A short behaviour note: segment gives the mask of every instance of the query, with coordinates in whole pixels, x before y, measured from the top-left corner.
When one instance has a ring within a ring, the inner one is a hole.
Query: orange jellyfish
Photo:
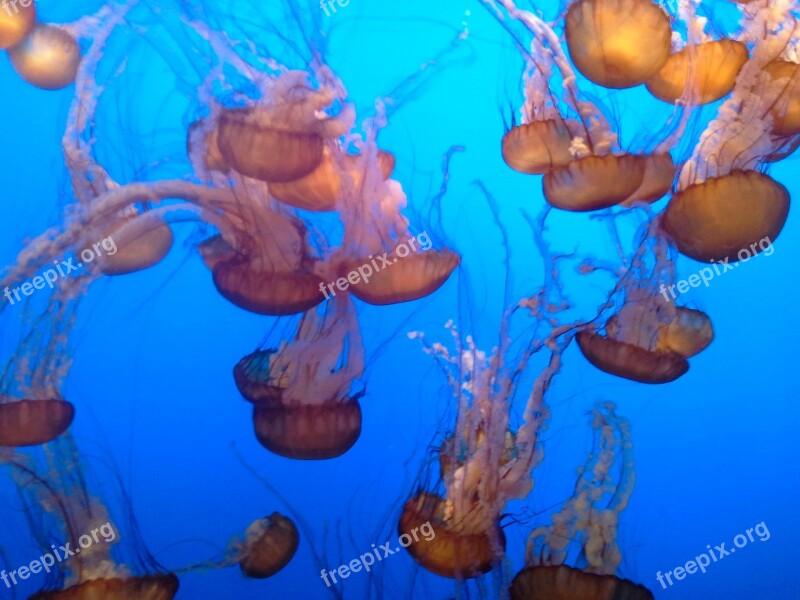
[[[771,76],[763,71],[774,59],[774,41],[795,30],[795,22],[788,8],[765,6],[756,9],[757,15],[746,22],[748,36],[755,40],[752,57],[743,67],[731,97],[720,107],[717,118],[710,122],[680,173],[676,192],[671,199],[662,217],[662,227],[674,241],[681,253],[703,262],[726,262],[740,260],[742,251],[752,255],[766,247],[761,241],[773,243],[780,233],[788,215],[790,197],[785,187],[771,177],[760,172],[762,166],[786,145],[786,140],[772,132],[773,111],[783,91],[781,86],[770,85]]]
[[[12,5],[6,5],[0,8],[0,49],[8,49],[20,42],[31,30],[34,26],[36,21],[36,12],[35,5],[32,0],[25,5],[16,4]]]
[[[533,486],[531,471],[541,458],[538,448],[538,434],[546,414],[544,395],[560,365],[560,347],[552,336],[545,345],[552,350],[551,360],[538,377],[528,398],[521,427],[512,432],[510,421],[510,407],[514,386],[514,375],[504,364],[507,340],[489,356],[478,349],[469,336],[463,345],[453,323],[447,323],[454,337],[455,353],[451,354],[445,346],[425,344],[426,352],[433,355],[446,369],[457,407],[456,427],[439,449],[443,493],[419,490],[406,502],[399,520],[399,533],[410,536],[414,528],[429,521],[436,535],[430,539],[414,540],[406,549],[417,562],[427,570],[441,576],[459,579],[473,578],[490,571],[505,554],[505,537],[499,523],[500,516],[509,500],[527,497]],[[410,337],[424,340],[423,333],[415,332]]]
[[[13,447],[34,446],[50,442],[65,432],[72,422],[75,413],[74,406],[65,400],[57,399],[36,400],[32,399],[14,399],[3,396],[0,400],[0,446]]]
[[[605,87],[614,88],[628,88],[641,84],[659,72],[667,61],[671,45],[671,31],[669,17],[662,8],[650,0],[577,0],[570,4],[566,14],[565,34],[570,56],[579,71],[590,80]]]
[[[606,403],[593,409],[592,428],[596,431],[595,448],[580,471],[573,495],[551,519],[551,524],[535,529],[529,537],[526,555],[526,566],[514,578],[510,591],[511,600],[613,600],[619,598],[634,600],[653,600],[653,594],[645,587],[615,576],[622,559],[616,538],[620,515],[629,503],[635,481],[630,425],[627,420],[616,415],[613,403]],[[570,547],[580,549],[580,559],[586,564],[580,569],[563,564],[571,557]]]
[[[147,269],[161,262],[171,249],[174,239],[171,228],[162,218],[131,207],[121,219],[108,230],[102,240],[109,241],[109,246],[113,244],[113,248],[98,254],[98,266],[103,275],[122,275]]]
[[[81,59],[80,49],[74,36],[65,29],[54,25],[38,23],[22,41],[8,50],[9,58],[13,67],[24,80],[33,85],[46,90],[55,90],[63,88],[74,82]]]
[[[310,86],[308,73],[301,71],[285,71],[272,82],[263,101],[245,108],[224,109],[219,117],[217,142],[222,155],[229,166],[243,175],[271,183],[282,183],[294,181],[310,174],[322,162],[325,143],[346,133],[352,125],[352,113],[348,109],[336,117],[324,113],[337,99],[342,99],[342,87],[332,76],[322,81],[318,90]],[[326,70],[319,74],[330,74]]]
[[[377,115],[365,124],[366,140],[354,134],[353,142],[359,151],[357,155],[339,155],[335,163],[339,178],[341,201],[337,207],[344,225],[344,238],[341,246],[330,259],[331,269],[327,278],[342,290],[349,288],[353,295],[369,304],[383,305],[411,301],[430,295],[442,286],[460,263],[460,255],[447,248],[435,249],[432,238],[424,231],[412,236],[408,220],[401,212],[408,200],[399,181],[385,177],[393,162],[377,147],[376,138],[379,130],[386,121],[380,104]],[[334,291],[333,285],[329,285],[329,291]]]
[[[261,444],[270,451],[284,457],[298,459],[330,459],[344,454],[355,444],[361,433],[362,416],[359,400],[362,393],[350,393],[354,382],[363,373],[364,359],[357,316],[352,301],[348,296],[339,294],[324,307],[310,310],[303,315],[295,339],[273,350],[259,350],[243,358],[234,368],[234,378],[241,394],[253,404],[253,420],[256,436]]]
[[[280,571],[291,561],[299,545],[299,533],[293,521],[280,513],[274,512],[268,517],[254,521],[245,532],[245,540],[242,545],[239,563],[241,571],[248,577],[261,579],[270,577]]]
[[[0,464],[6,465],[20,491],[29,520],[37,528],[32,532],[37,538],[66,540],[67,544],[59,549],[55,546],[39,559],[43,569],[54,575],[49,583],[57,582],[60,588],[41,591],[30,597],[37,600],[88,600],[99,598],[110,600],[171,600],[177,592],[180,583],[175,575],[167,572],[146,573],[138,576],[131,573],[131,567],[118,560],[119,555],[131,551],[137,556],[143,556],[141,548],[122,549],[120,542],[124,539],[106,507],[99,498],[91,495],[86,484],[86,475],[74,440],[68,434],[49,445],[45,464],[41,465],[31,457],[19,454],[0,454]]]
[[[576,83],[576,75],[566,58],[560,40],[551,27],[531,12],[518,9],[512,0],[497,0],[506,10],[511,18],[522,24],[532,36],[530,49],[525,52],[525,101],[522,111],[522,124],[513,126],[502,139],[502,155],[507,164],[520,172],[531,174],[544,174],[542,185],[545,198],[549,204],[560,209],[580,212],[597,210],[617,205],[629,206],[639,203],[650,203],[662,197],[670,189],[674,176],[674,165],[668,151],[670,142],[665,140],[652,152],[636,154],[619,150],[618,137],[600,109],[583,97]],[[572,6],[575,10],[592,3],[578,2]],[[493,0],[484,0],[487,5],[494,6]],[[553,92],[563,88],[563,92]]]
[[[709,317],[701,311],[676,306],[670,298],[668,284],[658,282],[674,279],[674,270],[668,267],[669,261],[666,239],[658,233],[657,224],[649,224],[643,245],[634,257],[629,273],[621,283],[624,289],[624,298],[621,308],[606,321],[604,334],[590,327],[584,328],[576,334],[576,341],[585,358],[596,367],[608,373],[643,383],[665,383],[673,381],[686,373],[689,368],[688,358],[704,350],[713,340],[713,329]]]
[[[772,132],[777,136],[792,136],[800,134],[800,64],[788,60],[778,59],[767,64],[764,69],[770,79],[770,85],[779,89],[776,100],[770,110],[770,114],[772,118]]]

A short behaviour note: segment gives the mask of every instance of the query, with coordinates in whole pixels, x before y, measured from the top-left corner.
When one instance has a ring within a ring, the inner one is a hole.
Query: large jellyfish
[[[677,188],[663,216],[662,227],[673,239],[682,253],[699,261],[725,263],[738,260],[743,249],[753,254],[759,251],[759,240],[775,241],[787,219],[790,197],[785,187],[762,172],[766,163],[787,146],[796,147],[796,142],[786,136],[779,118],[778,131],[774,130],[776,111],[780,118],[782,107],[786,107],[786,79],[767,69],[777,57],[784,60],[793,56],[797,22],[792,14],[799,9],[794,1],[749,4],[745,9],[745,38],[753,43],[752,57],[742,68],[731,97],[722,104],[716,118],[710,122],[679,175]]]
[[[510,590],[511,600],[612,600],[618,598],[634,600],[653,600],[653,594],[644,587],[615,575],[621,561],[617,535],[620,514],[628,505],[635,481],[635,476],[630,425],[626,419],[617,415],[613,404],[607,403],[595,408],[592,413],[592,426],[595,432],[595,446],[584,467],[580,469],[573,496],[551,518],[551,524],[537,528],[530,534],[526,556],[526,566],[515,577]],[[577,562],[577,568],[564,564],[573,560]]]
[[[241,394],[253,404],[253,421],[257,438],[268,450],[285,457],[299,459],[324,459],[337,457],[352,447],[360,436],[362,417],[359,401],[362,392],[351,391],[364,369],[364,358],[358,321],[351,298],[346,295],[338,295],[323,307],[309,310],[302,318],[294,339],[275,348],[258,350],[242,359],[234,369],[234,377]]]

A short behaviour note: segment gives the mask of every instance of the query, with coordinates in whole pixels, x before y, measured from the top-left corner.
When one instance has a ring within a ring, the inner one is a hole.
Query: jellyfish
[[[728,95],[733,89],[738,74],[749,57],[748,49],[745,43],[738,40],[725,38],[715,39],[704,32],[706,19],[697,16],[697,3],[693,0],[682,0],[678,5],[678,15],[686,29],[687,41],[677,33],[673,37],[673,50],[659,71],[646,81],[646,87],[653,96],[665,102],[673,104],[679,101],[692,106],[701,106],[715,101]]]
[[[565,36],[571,58],[580,73],[597,84],[611,88],[629,88],[643,83],[659,72],[668,60],[672,33],[668,16],[662,8],[650,0],[577,0],[569,5],[565,19]]]
[[[592,410],[592,427],[595,432],[595,447],[580,471],[573,495],[551,519],[551,523],[536,529],[529,536],[526,555],[526,566],[514,577],[509,596],[514,600],[541,600],[557,598],[561,600],[611,600],[624,597],[633,600],[653,600],[653,594],[643,586],[615,575],[621,561],[617,532],[620,515],[628,505],[635,483],[635,475],[630,423],[625,418],[618,416],[612,403],[603,403]],[[564,563],[575,559],[581,567],[571,567]],[[573,549],[579,550],[576,557]]]
[[[791,1],[774,5],[756,5],[752,13],[746,13],[745,35],[753,41],[752,58],[743,66],[731,96],[720,107],[716,118],[710,122],[679,174],[677,188],[662,217],[662,228],[673,240],[682,254],[703,262],[736,262],[744,248],[756,254],[759,250],[758,242],[766,238],[771,242],[779,236],[787,217],[791,197],[785,187],[761,170],[785,147],[796,144],[773,131],[775,110],[785,89],[775,83],[766,68],[776,57],[776,43],[788,53],[787,36],[795,36],[796,22],[790,11],[796,6]]]
[[[36,21],[36,12],[35,5],[32,0],[25,4],[7,5],[0,9],[0,49],[7,49],[13,47],[23,39],[34,28]]]
[[[240,569],[247,577],[261,579],[271,577],[285,567],[291,560],[296,552],[299,542],[299,531],[291,519],[277,512],[273,512],[268,517],[254,521],[245,532],[245,539],[240,552]]]
[[[253,421],[257,440],[270,451],[284,457],[298,459],[331,459],[346,453],[360,437],[362,416],[359,400],[364,392],[351,392],[354,383],[363,373],[364,359],[358,322],[352,300],[346,295],[336,295],[326,306],[309,310],[302,316],[295,339],[274,349],[261,349],[244,357],[234,368],[234,378],[241,395],[253,404]]]
[[[620,151],[618,136],[601,110],[583,96],[576,83],[576,76],[561,46],[561,41],[550,26],[531,12],[517,8],[512,0],[484,0],[485,4],[501,22],[505,18],[498,5],[502,6],[510,18],[522,24],[532,36],[530,49],[525,51],[525,102],[522,109],[522,124],[512,126],[503,137],[501,149],[505,162],[512,168],[525,174],[544,174],[542,182],[544,197],[549,204],[560,209],[579,212],[598,210],[616,205],[629,206],[639,203],[651,203],[665,195],[672,185],[675,169],[668,149],[675,139],[674,135],[662,141],[651,152],[633,153]],[[575,2],[570,9],[579,15],[583,9],[613,10],[608,3]],[[662,15],[660,8],[652,5],[652,9]]]
[[[59,589],[42,590],[30,597],[39,600],[79,600],[102,597],[111,600],[171,600],[177,592],[179,584],[176,575],[163,570],[156,562],[144,561],[139,557],[150,556],[143,548],[135,527],[131,526],[129,538],[121,535],[118,524],[111,518],[108,505],[89,492],[89,479],[73,437],[66,435],[47,445],[44,464],[31,456],[5,451],[0,456],[0,463],[7,468],[20,492],[33,536],[46,552],[42,559],[48,573],[52,571],[58,575],[49,584],[57,583]],[[68,543],[59,550],[48,542],[60,538]]]
[[[412,332],[409,337],[422,340],[426,352],[434,357],[446,370],[457,408],[455,430],[448,435],[438,451],[444,493],[420,489],[404,504],[398,527],[398,533],[411,535],[413,528],[429,521],[437,535],[429,540],[413,540],[406,549],[421,566],[438,575],[461,580],[476,577],[493,569],[504,555],[505,539],[500,523],[500,516],[509,500],[525,498],[533,490],[532,470],[542,459],[538,437],[548,413],[544,400],[545,393],[560,368],[561,354],[566,342],[562,338],[569,328],[554,327],[545,340],[528,348],[520,362],[507,361],[508,342],[502,329],[500,346],[489,355],[477,348],[470,335],[464,341],[451,321],[445,324],[453,336],[455,351],[452,355],[445,345],[426,343],[423,332]],[[521,426],[513,428],[510,419],[516,377],[533,353],[548,350],[551,356],[534,383],[526,402]]]
[[[68,30],[56,25],[37,23],[24,39],[8,50],[8,55],[12,65],[18,74],[27,82],[37,87],[47,90],[57,90],[68,86],[74,82],[81,58],[79,46],[75,38]]]
[[[670,260],[670,249],[667,238],[660,232],[657,220],[651,220],[640,230],[641,244],[633,258],[628,272],[618,285],[621,289],[621,307],[605,322],[605,335],[589,324],[576,335],[577,344],[584,356],[596,367],[608,373],[643,383],[668,383],[684,375],[689,369],[688,358],[704,350],[713,340],[714,333],[710,318],[703,311],[675,305],[669,296],[666,282],[674,281],[674,269]]]

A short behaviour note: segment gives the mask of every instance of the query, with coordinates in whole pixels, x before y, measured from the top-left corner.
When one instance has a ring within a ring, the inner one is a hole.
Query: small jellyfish
[[[661,282],[674,279],[674,267],[669,257],[667,238],[659,232],[657,220],[643,227],[643,243],[634,256],[627,275],[620,283],[625,293],[621,308],[606,321],[604,334],[592,328],[584,328],[576,334],[576,341],[585,358],[600,370],[621,377],[644,383],[665,383],[673,381],[686,373],[689,368],[688,358],[704,350],[713,340],[713,328],[709,317],[702,311],[676,306],[669,298],[667,285]]]
[[[240,558],[239,563],[241,570],[247,577],[261,579],[271,577],[280,571],[291,561],[297,550],[299,543],[299,532],[291,519],[274,511],[270,516],[253,522],[245,531],[245,539],[240,550]]]
[[[253,404],[253,421],[257,439],[269,451],[288,458],[309,460],[334,458],[346,453],[355,443],[361,434],[362,416],[359,400],[361,393],[351,394],[350,388],[363,371],[364,359],[357,316],[351,299],[345,295],[337,295],[323,309],[310,309],[302,318],[295,339],[273,350],[259,350],[243,358],[234,368],[234,379],[241,394]]]
[[[103,248],[104,252],[98,252],[98,266],[103,275],[120,275],[140,271],[151,267],[162,261],[171,249],[174,238],[171,228],[162,218],[147,212],[140,213],[135,208],[128,216],[124,216],[106,232],[102,242],[109,241],[112,248]]]
[[[13,67],[22,78],[32,85],[47,90],[57,90],[68,86],[74,82],[81,59],[80,49],[74,36],[65,29],[54,25],[37,23],[31,32],[19,43],[7,51]]]
[[[29,0],[25,3],[17,3],[0,5],[0,49],[7,49],[12,47],[21,41],[33,28],[36,22],[36,10],[33,0]]]
[[[570,4],[566,14],[565,34],[570,56],[579,71],[591,81],[608,88],[627,88],[639,85],[657,73],[667,61],[671,45],[671,31],[669,18],[662,8],[650,0],[578,0]]]

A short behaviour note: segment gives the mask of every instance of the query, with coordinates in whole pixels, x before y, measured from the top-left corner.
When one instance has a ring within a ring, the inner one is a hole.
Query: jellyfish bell
[[[640,155],[624,154],[610,154],[603,156],[588,156],[573,160],[564,166],[556,168],[545,174],[543,180],[543,190],[545,198],[550,205],[565,210],[579,212],[591,211],[607,208],[626,201],[633,201],[638,191],[642,188],[648,161]]]
[[[698,105],[708,104],[726,96],[733,90],[737,76],[749,57],[746,45],[741,42],[728,39],[720,39],[689,46],[671,55],[660,71],[646,82],[647,89],[656,98],[673,104],[683,96],[688,84],[693,104]]]
[[[490,571],[505,548],[505,537],[499,525],[495,524],[491,529],[484,532],[460,531],[459,524],[447,518],[447,501],[436,494],[422,492],[405,502],[397,530],[401,536],[405,535],[411,542],[405,548],[417,562],[427,570],[440,576],[459,579],[473,578]],[[435,534],[430,540],[413,534],[419,527],[429,522]]]
[[[147,269],[161,262],[169,252],[173,244],[174,238],[171,228],[163,219],[149,212],[145,212],[133,217],[126,217],[108,231],[103,242],[110,239],[113,243],[113,253],[103,245],[104,252],[97,252],[97,259],[101,272],[108,276],[127,274]]]
[[[75,412],[74,406],[65,400],[57,399],[47,399],[41,400],[27,399],[17,400],[4,396],[0,396],[0,446],[13,447],[35,446],[47,443],[57,438],[67,430],[73,421]]]
[[[30,0],[25,4],[15,3],[13,10],[7,3],[0,11],[0,49],[7,49],[12,47],[21,41],[32,29],[35,25],[36,19],[36,13],[35,4]]]
[[[245,532],[245,540],[240,551],[239,567],[245,576],[252,578],[261,579],[271,577],[280,571],[291,561],[297,550],[299,543],[299,532],[293,521],[279,513],[275,512],[268,517],[257,520],[250,525]]]
[[[676,168],[670,153],[659,153],[650,155],[643,155],[642,160],[644,161],[645,167],[642,181],[638,189],[631,194],[627,199],[619,203],[620,206],[628,207],[638,203],[651,203],[657,201],[670,191],[676,174]]]
[[[338,150],[332,150],[326,146],[321,161],[317,167],[309,174],[297,180],[283,183],[274,183],[269,186],[270,193],[280,201],[296,208],[313,211],[322,212],[335,210],[338,199],[341,193],[341,180],[339,172],[339,164],[344,165],[358,180],[357,161],[354,155],[345,154]],[[378,150],[378,160],[385,180],[391,176],[394,167],[395,161],[393,154]],[[335,152],[340,154],[337,160],[334,156]]]
[[[714,333],[711,321],[707,314],[698,310],[678,306],[675,319],[665,327],[661,329],[657,348],[670,350],[686,358],[692,357],[702,351],[713,341]]]
[[[389,255],[384,267],[361,279],[351,285],[350,290],[357,298],[374,305],[385,305],[411,301],[425,297],[433,293],[442,286],[460,263],[461,256],[447,248],[440,250],[431,249],[400,257],[396,251]],[[344,264],[341,271],[343,278],[353,273],[359,273],[375,259],[356,260]]]
[[[671,32],[669,18],[662,8],[649,0],[578,0],[571,4],[566,14],[565,33],[569,54],[578,70],[591,81],[608,88],[628,88],[641,84],[657,73],[668,59],[671,46]]]
[[[222,155],[227,163],[239,173],[262,181],[279,183],[293,181],[310,174],[322,162],[324,143],[323,137],[316,133],[292,129],[290,123],[274,123],[256,109],[228,109],[223,112],[219,120],[218,144]]]
[[[544,174],[556,167],[567,165],[572,159],[570,148],[572,136],[567,126],[563,120],[551,119],[533,121],[529,123],[514,126],[503,136],[501,146],[502,156],[507,165],[518,172],[529,174]]]
[[[755,255],[761,249],[758,243],[766,238],[773,242],[781,231],[788,215],[790,197],[785,187],[770,177],[755,171],[736,170],[727,175],[708,179],[702,182],[693,184],[675,194],[670,200],[661,220],[661,227],[674,241],[681,253],[702,262],[738,260],[738,254],[744,249]]]
[[[283,272],[260,268],[252,261],[242,257],[236,257],[229,260],[217,262],[212,271],[214,285],[221,295],[237,306],[253,313],[274,316],[290,315],[306,311],[321,303],[325,299],[320,287],[324,283],[318,276],[303,268],[293,271]]]
[[[646,587],[612,575],[601,575],[587,572],[564,565],[537,565],[522,569],[513,579],[510,590],[510,600],[653,600],[654,596]]]
[[[767,64],[764,68],[770,79],[772,85],[780,89],[777,99],[769,111],[772,117],[772,132],[778,136],[791,136],[800,133],[800,64],[784,60],[776,60]]]
[[[306,405],[286,403],[282,401],[263,401],[254,404],[253,421],[257,439],[267,450],[283,457],[302,460],[319,460],[335,458],[342,455],[352,448],[360,436],[362,425],[362,412],[357,396],[345,399],[334,399],[330,401]]]
[[[29,600],[172,600],[178,591],[179,583],[178,579],[174,574],[169,573],[123,578],[101,578],[89,580],[62,590],[52,591],[42,591],[31,596]]]
[[[67,30],[53,25],[37,23],[29,34],[19,43],[7,51],[12,65],[18,74],[29,83],[44,90],[56,90],[68,86],[74,82],[81,59],[80,49],[76,40]]]
[[[659,384],[674,381],[686,373],[689,368],[689,363],[684,357],[670,350],[652,351],[636,345],[616,340],[589,330],[582,330],[576,334],[576,341],[585,358],[597,368],[607,373],[643,383]]]

